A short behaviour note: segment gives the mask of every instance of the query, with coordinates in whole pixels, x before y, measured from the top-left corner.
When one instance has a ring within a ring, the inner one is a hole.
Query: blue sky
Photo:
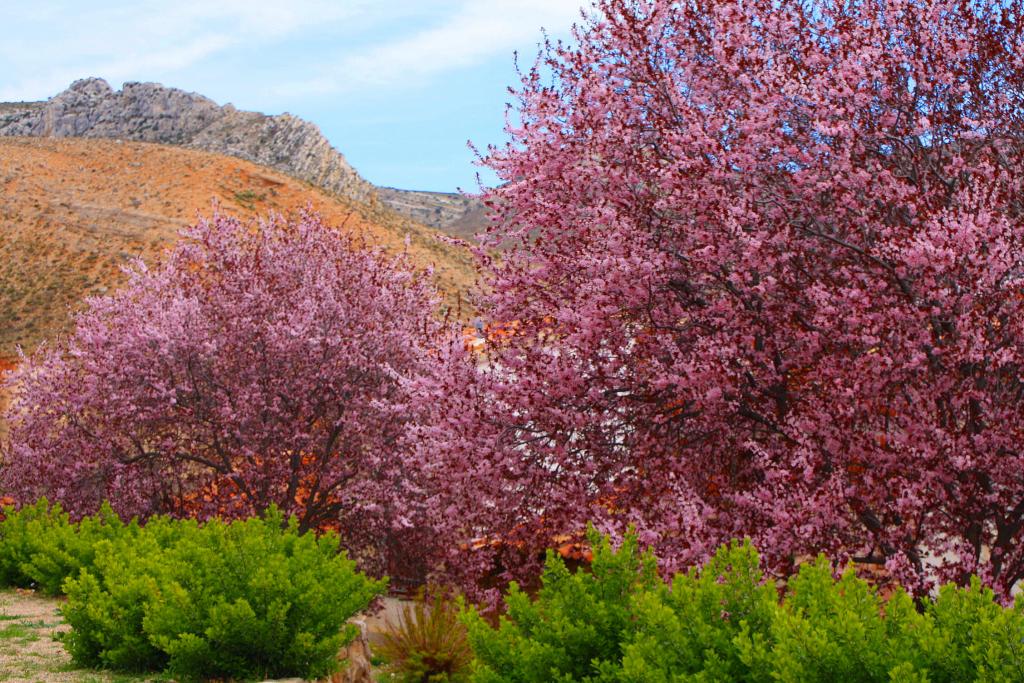
[[[337,149],[371,182],[404,188],[447,191],[476,189],[476,168],[466,140],[482,145],[502,141],[507,87],[516,81],[512,54],[518,50],[523,64],[532,62],[544,27],[553,38],[565,38],[587,0],[199,0],[117,2],[70,0],[0,0],[0,101],[47,99],[79,77],[100,76],[118,89],[124,81],[155,81],[203,94],[219,102],[269,113],[290,112],[317,123]]]

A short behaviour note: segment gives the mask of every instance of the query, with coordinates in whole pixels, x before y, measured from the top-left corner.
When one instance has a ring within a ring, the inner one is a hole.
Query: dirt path
[[[57,610],[60,604],[58,600],[42,598],[29,591],[0,591],[0,682],[9,683],[138,683],[158,680],[77,669],[73,669],[70,657],[54,636],[67,628]]]

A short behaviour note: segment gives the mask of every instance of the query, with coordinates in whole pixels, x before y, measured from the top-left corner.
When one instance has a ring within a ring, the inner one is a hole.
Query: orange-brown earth
[[[152,261],[177,238],[179,230],[194,221],[199,212],[209,215],[214,201],[224,210],[246,218],[272,210],[286,212],[310,205],[329,223],[364,233],[370,242],[392,250],[402,250],[408,234],[410,255],[419,265],[434,265],[438,285],[451,298],[471,284],[472,270],[467,254],[435,239],[433,230],[374,207],[360,207],[290,177],[243,160],[187,149],[143,143],[90,139],[0,138],[0,358],[13,356],[17,344],[29,349],[69,328],[70,314],[87,296],[106,293],[123,281],[122,266],[134,255]]]
[[[14,368],[15,364],[12,360],[6,360],[0,357],[0,415],[2,415],[8,404],[9,398],[7,394],[8,393],[3,385],[3,382],[7,373]],[[7,434],[7,429],[6,421],[0,418],[0,445],[2,445]]]

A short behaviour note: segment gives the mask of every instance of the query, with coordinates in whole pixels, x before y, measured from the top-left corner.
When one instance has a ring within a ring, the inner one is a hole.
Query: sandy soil
[[[56,634],[67,629],[58,612],[59,600],[40,598],[30,591],[0,591],[0,681],[7,683],[137,683],[160,680],[93,671],[73,669],[70,658],[56,638]]]

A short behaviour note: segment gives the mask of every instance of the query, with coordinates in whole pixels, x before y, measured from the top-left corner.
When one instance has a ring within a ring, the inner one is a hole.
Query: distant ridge
[[[69,88],[44,102],[0,103],[0,136],[75,138],[109,138],[180,146],[244,159],[279,171],[374,210],[382,205],[403,216],[463,237],[485,227],[484,212],[481,202],[457,195],[388,189],[381,191],[363,178],[329,142],[315,124],[289,114],[272,115],[238,110],[232,104],[221,105],[202,95],[153,83],[128,82],[117,92],[102,78],[87,78],[73,82]]]
[[[476,198],[456,193],[448,193],[405,190],[387,187],[378,187],[377,191],[382,201],[398,213],[462,239],[470,239],[487,226],[487,209],[483,202]]]
[[[374,187],[360,176],[339,151],[334,149],[314,124],[288,114],[273,116],[239,110],[229,104],[221,106],[201,95],[152,83],[127,83],[117,92],[102,78],[89,78],[76,81],[66,90],[46,102],[0,105],[0,136],[112,138],[175,145],[236,157],[278,170],[361,203],[371,203],[375,197]]]

